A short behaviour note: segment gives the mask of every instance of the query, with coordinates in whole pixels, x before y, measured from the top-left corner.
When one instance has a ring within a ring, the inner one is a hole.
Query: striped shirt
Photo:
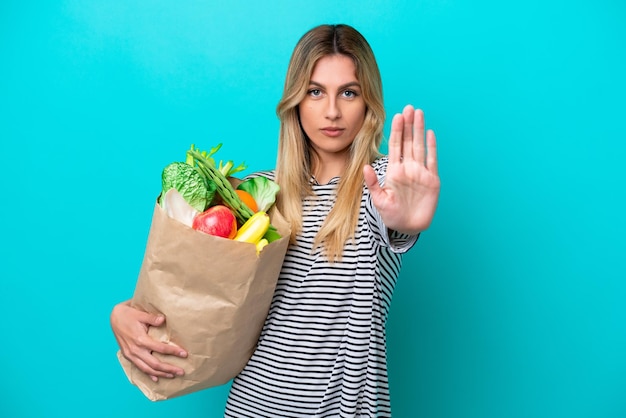
[[[244,369],[233,381],[226,406],[225,417],[272,417],[391,417],[387,369],[385,327],[393,291],[401,266],[401,255],[413,246],[418,237],[388,232],[372,203],[367,187],[363,191],[355,240],[346,242],[341,261],[330,263],[313,244],[315,236],[333,205],[338,177],[323,185],[313,183],[314,195],[303,200],[303,228],[296,241],[288,249],[277,284],[271,306],[255,351]],[[387,159],[383,156],[373,164],[380,181],[384,181]]]

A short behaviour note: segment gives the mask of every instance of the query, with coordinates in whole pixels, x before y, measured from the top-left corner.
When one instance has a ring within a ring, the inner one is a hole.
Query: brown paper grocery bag
[[[156,204],[143,262],[131,304],[145,311],[163,314],[166,318],[165,326],[149,328],[149,335],[162,342],[175,344],[188,350],[188,358],[184,359],[173,356],[161,356],[162,360],[183,368],[186,375],[172,379],[161,378],[155,383],[118,352],[117,356],[129,380],[153,401],[168,399],[227,383],[241,371],[251,356],[268,312],[277,280],[287,248],[290,233],[288,224],[275,208],[269,211],[272,224],[276,227],[282,238],[266,246],[257,257],[255,245],[212,236],[195,230],[167,216],[164,210]]]

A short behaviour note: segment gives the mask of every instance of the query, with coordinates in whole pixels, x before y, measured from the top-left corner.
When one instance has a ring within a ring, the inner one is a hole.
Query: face
[[[351,58],[344,55],[330,55],[319,59],[313,70],[306,96],[299,105],[299,111],[301,124],[312,146],[322,163],[339,159],[347,160],[349,147],[363,124],[366,111],[366,107],[362,94],[361,87],[357,79],[355,65]]]

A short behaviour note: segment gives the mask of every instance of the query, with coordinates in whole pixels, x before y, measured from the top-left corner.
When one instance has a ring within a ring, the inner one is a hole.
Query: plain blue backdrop
[[[128,382],[115,357],[117,347],[107,322],[112,305],[132,296],[164,164],[182,159],[191,142],[206,149],[222,141],[222,156],[248,162],[250,171],[274,166],[278,125],[275,112],[291,50],[303,32],[320,23],[349,23],[369,39],[381,67],[388,116],[410,103],[425,110],[428,125],[438,135],[442,192],[436,220],[407,257],[393,300],[388,327],[389,369],[394,417],[463,418],[617,418],[626,416],[626,348],[625,187],[626,7],[623,1],[499,1],[461,0],[256,2],[250,1],[3,1],[0,5],[0,139],[2,186],[0,201],[0,304],[1,344],[0,415],[4,417],[220,417],[229,385],[154,404]]]

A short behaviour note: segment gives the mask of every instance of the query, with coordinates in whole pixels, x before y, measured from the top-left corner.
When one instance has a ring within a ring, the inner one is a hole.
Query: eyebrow
[[[360,84],[356,81],[352,81],[339,86],[339,90],[341,90],[350,87],[355,87],[361,88]],[[308,85],[313,85],[324,88],[326,87],[322,84],[318,82],[311,80]]]

